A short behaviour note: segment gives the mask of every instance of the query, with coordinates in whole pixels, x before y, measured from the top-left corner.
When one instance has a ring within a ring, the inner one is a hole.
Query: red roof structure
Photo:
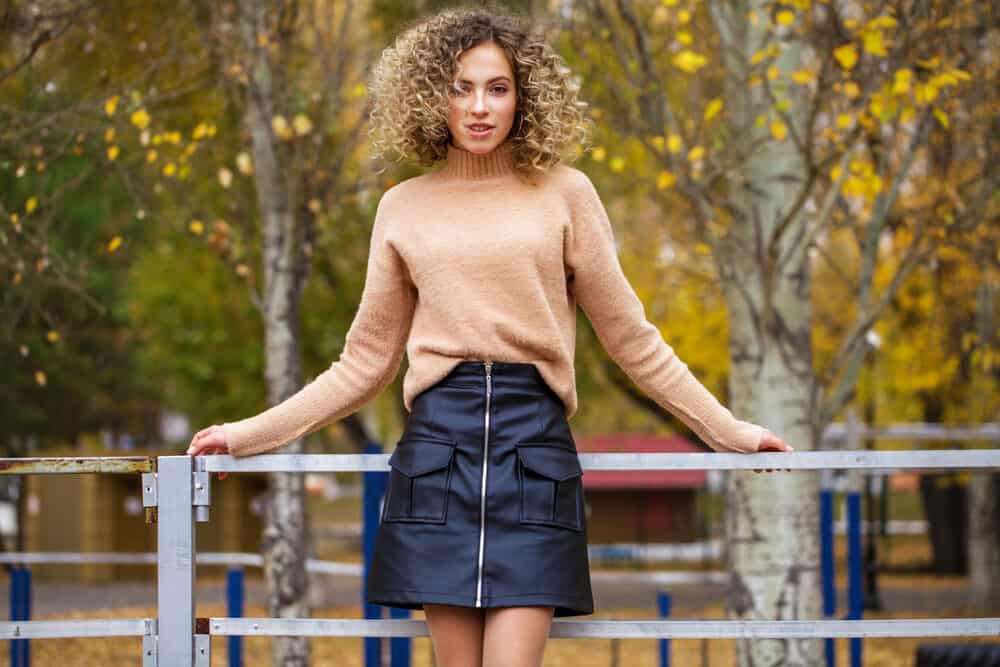
[[[584,489],[621,489],[644,490],[667,489],[695,489],[703,487],[706,483],[707,473],[703,470],[587,470],[583,476]],[[595,436],[575,438],[578,453],[597,453],[616,452],[639,453],[681,453],[706,451],[680,435],[609,434]]]

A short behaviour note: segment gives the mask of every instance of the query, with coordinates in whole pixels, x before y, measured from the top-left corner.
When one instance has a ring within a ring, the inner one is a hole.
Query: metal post
[[[671,596],[667,592],[658,591],[657,596],[658,612],[660,618],[668,618],[671,612],[672,600]],[[659,639],[659,647],[660,667],[669,667],[670,663],[670,639]]]
[[[22,596],[21,600],[22,608],[22,620],[31,621],[32,577],[31,567],[25,566],[22,569]],[[31,661],[31,648],[30,639],[23,639],[23,667],[30,667]]]
[[[834,538],[834,520],[833,516],[834,498],[832,471],[824,470],[821,475],[820,508],[820,546],[823,606],[824,616],[829,619],[833,617],[836,613],[835,561]],[[824,638],[824,648],[827,667],[835,667],[836,659],[835,640],[831,638]]]
[[[19,621],[20,603],[19,567],[13,564],[10,570],[9,609],[9,617],[11,621]],[[20,667],[20,660],[21,646],[19,640],[12,640],[9,645],[9,649],[10,663],[12,667]]]
[[[158,638],[159,664],[174,667],[193,667],[194,653],[194,621],[195,603],[194,592],[195,564],[194,559],[195,539],[193,509],[193,477],[192,456],[158,456],[157,486],[158,504],[157,520],[158,540],[157,566]]]
[[[29,581],[30,573],[27,567],[15,565],[10,570],[9,614],[11,621],[23,621],[30,620],[30,585]],[[10,643],[10,662],[12,667],[29,667],[30,659],[28,639],[13,639]]]
[[[244,592],[244,568],[230,568],[227,572],[227,613],[229,617],[237,618],[243,616]],[[242,636],[229,636],[228,641],[228,655],[230,667],[242,667]]]
[[[863,602],[863,593],[862,586],[864,573],[863,568],[861,536],[861,505],[860,492],[851,490],[848,494],[847,501],[848,559],[848,620],[858,620],[862,618]],[[851,667],[862,667],[862,637],[853,637],[849,639]]]
[[[391,667],[411,667],[411,648],[412,640],[408,637],[394,637],[390,639],[390,661]],[[390,618],[395,619],[407,619],[411,617],[410,609],[390,607]]]
[[[380,506],[388,476],[387,472],[377,472],[367,471],[362,473],[363,481],[363,512],[362,535],[364,563],[362,589],[367,579],[374,551],[375,538],[380,518]],[[365,667],[380,667],[382,663],[381,639],[377,637],[367,637],[363,638]],[[379,619],[383,616],[381,606],[367,603],[362,600],[365,619]],[[365,446],[364,454],[383,454],[383,448],[376,442],[368,441]]]
[[[848,477],[850,481],[846,499],[847,505],[846,520],[847,530],[848,570],[848,620],[860,620],[863,615],[863,560],[861,534],[861,478],[860,471],[852,470]],[[847,449],[854,451],[861,450],[861,430],[855,410],[849,407],[847,418]],[[850,667],[862,667],[862,637],[853,637],[849,639]]]

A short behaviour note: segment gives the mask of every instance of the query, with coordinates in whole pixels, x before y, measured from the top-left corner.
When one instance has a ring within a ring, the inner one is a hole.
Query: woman
[[[384,51],[370,78],[371,136],[377,154],[390,148],[422,165],[441,167],[393,186],[382,196],[375,215],[364,292],[339,360],[291,398],[253,417],[196,433],[188,453],[245,456],[266,452],[348,415],[377,395],[396,376],[405,349],[409,363],[402,388],[408,415],[405,430],[390,459],[391,473],[365,593],[368,602],[424,610],[439,666],[540,665],[552,617],[593,613],[580,466],[567,421],[577,409],[573,360],[577,303],[583,308],[608,353],[647,394],[686,423],[713,448],[733,451],[792,450],[762,426],[736,419],[692,375],[651,323],[619,265],[610,221],[588,176],[562,162],[563,154],[585,139],[588,131],[577,87],[562,59],[522,19],[494,9],[448,9],[415,23]]]

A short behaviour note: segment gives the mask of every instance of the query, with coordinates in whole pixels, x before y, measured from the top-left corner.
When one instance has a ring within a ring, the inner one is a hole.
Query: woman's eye
[[[464,94],[470,92],[469,87],[467,86],[460,87],[454,87],[450,90],[454,94]],[[490,89],[492,91],[499,91],[499,94],[504,94],[508,90],[506,86],[501,85],[499,86],[495,86]]]

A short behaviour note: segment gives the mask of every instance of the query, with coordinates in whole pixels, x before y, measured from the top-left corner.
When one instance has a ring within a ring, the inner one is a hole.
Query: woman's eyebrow
[[[487,83],[491,83],[495,81],[505,79],[510,82],[510,78],[505,75],[500,75],[502,76],[497,76],[492,78],[487,81]],[[472,83],[472,81],[465,79],[460,79],[459,82],[462,83]]]

